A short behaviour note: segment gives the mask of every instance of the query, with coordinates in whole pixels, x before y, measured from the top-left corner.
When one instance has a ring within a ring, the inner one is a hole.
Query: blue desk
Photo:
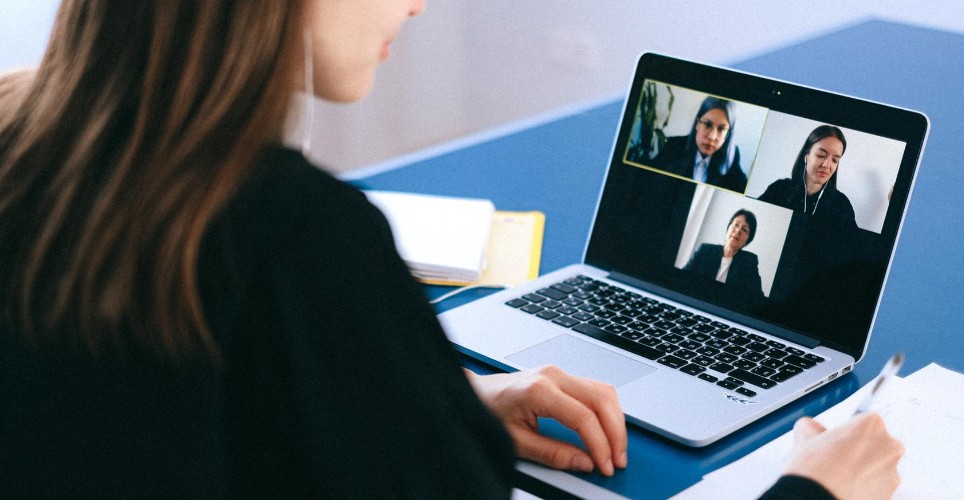
[[[932,121],[931,132],[867,356],[852,373],[705,449],[686,448],[630,425],[630,467],[609,479],[596,475],[571,475],[630,498],[666,498],[700,480],[702,476],[739,458],[790,429],[797,417],[820,413],[871,380],[894,350],[903,350],[908,356],[905,375],[932,362],[964,372],[964,146],[964,36],[878,21],[872,21],[733,65],[737,69],[923,111]],[[542,210],[547,217],[541,273],[546,273],[580,260],[620,114],[622,101],[611,101],[551,121],[434,156],[360,180],[358,184],[375,188],[491,199],[500,210]],[[541,426],[547,434],[575,440],[573,435],[552,421]],[[450,300],[443,305],[451,308],[487,294],[482,290]],[[426,287],[430,296],[440,296],[447,288]],[[627,83],[634,68],[626,68]]]

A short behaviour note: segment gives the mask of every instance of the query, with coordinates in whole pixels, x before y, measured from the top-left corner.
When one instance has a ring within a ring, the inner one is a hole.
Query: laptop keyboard
[[[757,393],[746,385],[761,389],[769,389],[824,361],[821,357],[691,312],[592,278],[580,275],[507,302],[508,306],[631,352],[748,397],[754,397]]]

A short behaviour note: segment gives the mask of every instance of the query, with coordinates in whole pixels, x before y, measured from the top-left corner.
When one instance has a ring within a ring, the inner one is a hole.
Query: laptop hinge
[[[756,319],[691,297],[618,272],[610,272],[608,278],[691,307],[720,317],[735,323],[766,333],[811,349],[815,348],[821,344],[821,340]]]

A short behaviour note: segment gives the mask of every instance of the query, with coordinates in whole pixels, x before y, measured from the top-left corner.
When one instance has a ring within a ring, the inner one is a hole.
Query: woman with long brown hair
[[[507,496],[516,455],[556,467],[611,475],[627,464],[625,423],[612,387],[551,368],[482,377],[462,371],[430,307],[395,250],[386,220],[359,192],[311,166],[301,153],[280,146],[289,103],[298,89],[335,102],[363,98],[402,23],[423,10],[422,0],[63,0],[40,67],[0,78],[0,478],[0,497],[109,497],[142,498],[228,497],[489,498]],[[891,478],[894,445],[871,417],[859,420],[868,440],[843,442],[855,433],[821,433],[810,425],[801,464],[788,472],[812,478],[841,498],[849,498],[853,486],[805,460],[844,442],[852,450],[891,450],[865,465],[849,467],[869,479]],[[586,450],[538,435],[538,417],[553,417],[579,433]],[[811,492],[826,493],[816,482],[797,478]]]

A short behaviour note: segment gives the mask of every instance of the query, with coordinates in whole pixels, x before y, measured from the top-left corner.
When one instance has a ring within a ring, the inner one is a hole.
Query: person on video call
[[[433,310],[396,251],[387,219],[356,189],[310,164],[302,152],[286,148],[281,141],[290,101],[300,90],[332,102],[355,102],[366,96],[402,25],[425,9],[423,0],[196,0],[63,0],[41,66],[0,78],[0,321],[0,498],[276,498],[509,499],[520,457],[554,467],[612,476],[628,465],[626,423],[612,385],[566,374],[552,367],[483,376],[464,371]],[[874,412],[830,430],[809,419],[798,420],[793,455],[767,498],[888,499],[900,478],[895,467],[903,451]],[[552,418],[575,430],[583,447],[539,434],[540,417]]]
[[[734,213],[727,226],[725,243],[721,245],[705,243],[700,246],[683,269],[725,284],[729,287],[740,288],[755,296],[763,296],[761,280],[758,268],[758,256],[743,249],[754,240],[757,227],[757,220],[753,213],[742,208]]]
[[[855,214],[851,201],[837,187],[837,175],[840,161],[846,150],[846,140],[840,128],[828,125],[821,125],[813,130],[807,138],[795,159],[790,177],[774,181],[758,199],[770,203],[795,211],[799,211],[833,223],[839,230],[856,229]]]
[[[695,118],[689,135],[670,137],[657,155],[651,162],[651,166],[678,175],[740,193],[745,192],[747,177],[740,165],[740,152],[733,139],[736,118],[732,102],[714,97],[707,97],[703,102]]]

